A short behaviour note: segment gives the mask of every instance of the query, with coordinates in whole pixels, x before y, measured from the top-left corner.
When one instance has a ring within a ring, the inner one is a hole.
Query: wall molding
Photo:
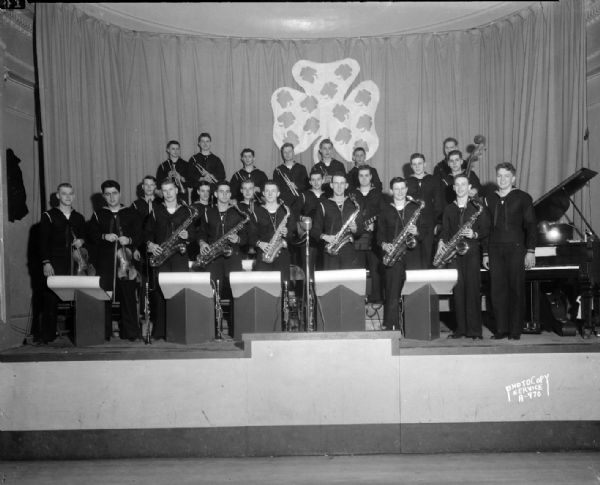
[[[4,10],[1,15],[3,23],[9,26],[23,34],[29,37],[32,37],[33,31],[33,18],[31,18],[27,15],[23,13],[17,11],[11,10]]]

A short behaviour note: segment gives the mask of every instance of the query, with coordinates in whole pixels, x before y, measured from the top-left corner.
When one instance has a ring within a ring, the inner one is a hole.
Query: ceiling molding
[[[108,24],[132,31],[165,34],[184,34],[201,36],[258,39],[298,40],[303,39],[381,37],[417,33],[439,33],[476,28],[508,17],[540,3],[536,1],[525,1],[439,2],[321,2],[223,3],[213,2],[191,3],[78,3],[70,4],[79,10]]]

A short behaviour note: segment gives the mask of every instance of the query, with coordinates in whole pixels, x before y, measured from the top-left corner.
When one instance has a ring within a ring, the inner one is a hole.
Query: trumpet
[[[290,180],[288,176],[282,172],[279,168],[276,168],[276,170],[280,175],[288,187],[290,191],[294,197],[298,197],[299,193],[294,183]]]
[[[183,184],[183,178],[176,169],[176,167],[174,163],[169,159],[168,161],[171,168],[169,172],[168,173],[167,178],[169,178],[173,180],[182,194],[185,194],[185,190]]]
[[[201,178],[205,178],[208,182],[212,184],[216,184],[218,182],[216,178],[209,172],[199,163],[198,163],[194,157],[193,156],[193,160],[195,168],[197,169],[201,176]]]

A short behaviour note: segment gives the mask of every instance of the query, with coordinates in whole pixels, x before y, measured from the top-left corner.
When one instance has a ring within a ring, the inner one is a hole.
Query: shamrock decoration
[[[281,147],[283,143],[290,142],[294,145],[296,153],[305,152],[317,139],[330,138],[337,152],[347,161],[352,160],[352,152],[355,147],[362,146],[366,152],[366,158],[370,159],[378,149],[379,141],[375,128],[375,112],[379,103],[380,93],[376,84],[369,80],[361,82],[344,98],[350,87],[360,71],[360,66],[356,60],[349,58],[329,63],[317,63],[305,60],[297,61],[292,68],[292,74],[295,80],[305,91],[301,91],[288,87],[277,88],[270,99],[274,117],[273,138],[277,146]],[[318,161],[317,153],[318,143],[314,147],[315,160]]]

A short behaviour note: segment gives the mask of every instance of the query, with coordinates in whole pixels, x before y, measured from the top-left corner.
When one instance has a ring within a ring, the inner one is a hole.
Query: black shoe
[[[506,338],[509,336],[506,334],[495,334],[491,336],[491,339],[497,340],[501,340]]]
[[[520,340],[520,335],[515,335],[517,336],[508,336],[508,339],[511,340]]]
[[[458,334],[452,333],[447,336],[448,339],[457,339],[464,338],[464,335],[460,334]]]
[[[477,340],[483,340],[483,337],[481,336],[473,336],[471,337],[473,341]]]

